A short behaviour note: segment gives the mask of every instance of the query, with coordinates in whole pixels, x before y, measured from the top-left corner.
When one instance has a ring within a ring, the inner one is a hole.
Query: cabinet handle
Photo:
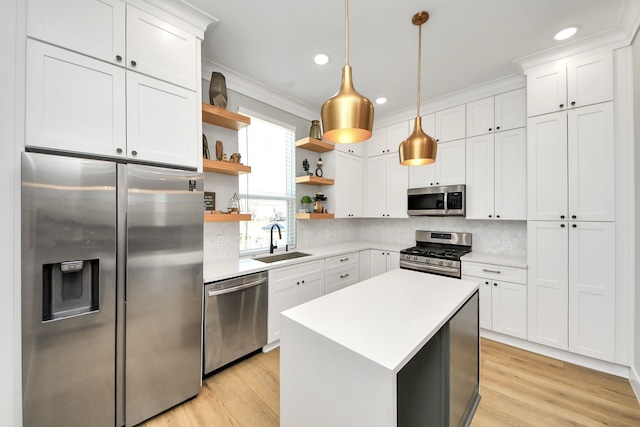
[[[132,60],[131,63],[131,65],[135,67],[137,64],[135,60]]]
[[[561,215],[560,218],[563,219],[565,218],[565,215]]]
[[[122,153],[123,149],[122,151],[122,148],[117,148],[117,150],[116,150],[118,154]]]
[[[433,186],[434,184],[435,183],[431,182],[430,185]]]
[[[560,227],[563,228],[565,227],[565,224],[561,224]]]
[[[349,273],[346,274],[338,276],[342,279],[343,278],[345,278],[349,276]]]
[[[497,270],[495,270],[487,269],[483,268],[483,271],[486,272],[490,273],[501,274],[501,271]]]
[[[120,55],[116,55],[116,59],[118,62],[122,61],[122,56]]]
[[[494,286],[498,286],[498,285],[495,281],[493,284]]]
[[[571,104],[573,106],[577,103],[574,101],[572,101]]]
[[[436,182],[436,185],[439,185],[439,182]]]
[[[340,262],[348,261],[350,258],[348,257],[346,258],[340,259]]]
[[[138,154],[136,150],[132,150],[131,154],[135,156]]]
[[[497,125],[496,130],[499,130],[500,128],[500,126],[498,126]]]
[[[560,108],[564,108],[564,104],[560,104],[559,107]]]
[[[576,224],[572,224],[573,229],[574,228],[577,228],[577,225]]]
[[[576,215],[572,215],[572,219],[576,219],[578,217]]]

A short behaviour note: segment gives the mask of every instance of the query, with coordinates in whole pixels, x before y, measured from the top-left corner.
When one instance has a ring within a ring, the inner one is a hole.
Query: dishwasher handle
[[[262,278],[257,280],[236,286],[231,287],[217,290],[208,291],[208,297],[212,297],[228,293],[234,292],[252,287],[260,285],[267,282],[267,278]]]

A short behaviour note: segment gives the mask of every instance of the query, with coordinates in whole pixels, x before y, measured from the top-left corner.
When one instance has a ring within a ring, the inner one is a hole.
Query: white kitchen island
[[[478,403],[479,363],[478,307],[477,283],[406,270],[394,270],[282,312],[281,317],[280,381],[281,427],[335,427],[444,426],[469,424]]]

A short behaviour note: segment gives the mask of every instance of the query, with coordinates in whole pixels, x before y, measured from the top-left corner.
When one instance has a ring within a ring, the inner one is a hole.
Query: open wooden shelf
[[[334,179],[319,177],[311,175],[296,177],[296,184],[315,185],[320,185],[318,186],[327,185],[334,185]]]
[[[225,161],[212,160],[208,159],[203,159],[203,172],[211,172],[224,174],[231,175],[238,175],[247,173],[251,173],[251,167],[243,164]]]
[[[305,220],[313,220],[328,219],[332,219],[336,216],[332,213],[296,213],[296,219]]]
[[[329,143],[324,141],[309,137],[296,141],[296,147],[320,153],[328,152],[329,151],[333,151],[335,147],[334,144]]]
[[[212,214],[204,213],[204,222],[230,222],[247,221],[251,221],[251,214]]]
[[[207,123],[234,130],[239,130],[249,125],[250,125],[250,118],[246,116],[229,111],[206,103],[202,103],[202,120]]]

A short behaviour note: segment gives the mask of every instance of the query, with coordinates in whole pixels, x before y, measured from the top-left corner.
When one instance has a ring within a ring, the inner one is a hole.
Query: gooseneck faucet
[[[273,254],[275,249],[277,248],[277,245],[274,245],[273,240],[273,233],[274,227],[277,227],[279,236],[279,239],[282,239],[281,229],[279,225],[277,224],[273,224],[270,231],[270,254]]]

